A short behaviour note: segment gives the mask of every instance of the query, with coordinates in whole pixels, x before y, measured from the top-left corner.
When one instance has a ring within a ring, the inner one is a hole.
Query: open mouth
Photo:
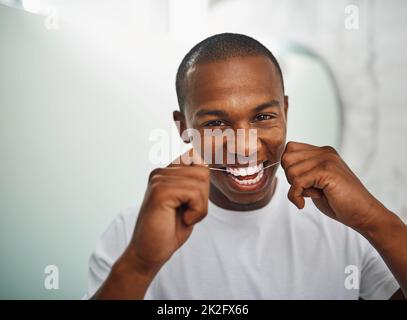
[[[264,168],[269,161],[264,161],[257,164],[243,167],[233,167],[231,166],[223,167],[224,173],[228,175],[234,182],[240,186],[254,187],[260,184],[265,176],[264,172]]]
[[[231,167],[226,167],[226,172],[230,175],[233,180],[239,184],[244,185],[253,185],[259,182],[262,178],[264,174],[263,169],[263,163],[251,166],[235,168]]]

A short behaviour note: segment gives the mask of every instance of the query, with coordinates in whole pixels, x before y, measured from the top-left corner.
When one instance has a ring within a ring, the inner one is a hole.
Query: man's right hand
[[[191,234],[194,225],[205,217],[207,213],[210,181],[209,170],[203,163],[202,159],[191,149],[167,167],[153,170],[150,175],[146,192],[138,217],[132,238],[126,250],[113,266],[109,276],[93,297],[93,299],[143,299],[148,287],[158,271],[177,249],[182,246]],[[192,159],[192,164],[186,164],[184,159]]]
[[[152,171],[150,175],[148,185],[138,218],[132,239],[127,250],[133,251],[132,258],[139,269],[153,271],[159,269],[179,247],[183,245],[190,235],[194,225],[206,216],[208,207],[209,187],[209,170],[192,149],[165,168],[159,168]],[[192,160],[192,165],[184,163],[186,158]]]

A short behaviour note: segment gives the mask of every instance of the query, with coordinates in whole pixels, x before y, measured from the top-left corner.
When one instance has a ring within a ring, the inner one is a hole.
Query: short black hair
[[[176,77],[176,91],[180,110],[184,112],[185,96],[185,81],[187,73],[191,68],[198,64],[203,63],[226,59],[234,57],[242,57],[259,55],[263,55],[270,59],[277,69],[279,75],[280,75],[283,92],[284,92],[284,83],[281,69],[276,59],[269,49],[268,49],[258,41],[246,35],[234,33],[221,33],[207,38],[195,45],[185,56],[179,66]]]

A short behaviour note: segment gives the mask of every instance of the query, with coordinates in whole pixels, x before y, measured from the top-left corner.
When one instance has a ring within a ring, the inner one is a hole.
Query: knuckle
[[[293,166],[292,166],[288,168],[287,167],[287,171],[286,169],[287,173],[289,176],[294,178],[294,177],[298,175],[297,173],[297,169],[295,165]]]
[[[205,191],[209,191],[209,180],[205,181],[201,180],[203,181],[200,181],[199,186],[200,190]]]
[[[301,178],[299,176],[295,176],[292,180],[292,188],[293,190],[297,188],[301,185]]]
[[[330,160],[326,160],[322,162],[321,165],[323,170],[328,171],[332,170],[332,169],[334,165],[332,161]]]
[[[201,209],[201,213],[203,217],[207,216],[208,212],[208,204],[206,200],[205,202],[203,202]]]
[[[286,150],[290,150],[294,147],[295,143],[293,141],[289,141],[286,145]]]
[[[160,194],[160,186],[161,184],[159,182],[155,181],[156,182],[151,182],[148,189],[149,189],[151,195],[155,195]]]
[[[286,168],[289,164],[289,154],[285,153],[284,153],[281,158],[281,165],[284,167],[282,168]]]
[[[201,166],[196,166],[196,170],[195,171],[198,177],[199,177],[205,181],[209,181],[209,177],[210,177],[209,173],[209,169],[207,167]]]
[[[198,206],[198,211],[201,213],[206,215],[208,210],[208,206],[206,202],[204,201],[202,196],[197,194],[197,199],[199,199]]]
[[[286,169],[285,173],[286,173],[287,180],[290,182],[292,182],[292,181],[294,177],[292,171],[292,170],[293,169],[290,168]]]
[[[290,201],[294,201],[295,197],[294,197],[292,189],[290,189],[287,195],[287,197]]]
[[[198,183],[195,183],[191,185],[186,186],[191,193],[192,197],[196,198],[197,200],[201,195],[201,189]]]
[[[161,168],[156,168],[152,170],[149,175],[148,181],[151,181],[152,178],[157,175],[161,173],[163,169]]]
[[[330,162],[336,163],[334,162],[338,161],[339,157],[336,153],[329,153],[325,155],[325,161]]]
[[[328,153],[336,154],[337,153],[335,149],[336,148],[334,148],[331,146],[323,146],[322,149]]]
[[[150,178],[149,182],[151,186],[152,184],[157,185],[158,185],[163,181],[163,177],[165,177],[161,174],[158,174],[158,173],[154,175]]]

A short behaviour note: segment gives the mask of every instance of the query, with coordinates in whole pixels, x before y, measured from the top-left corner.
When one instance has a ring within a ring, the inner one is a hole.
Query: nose
[[[230,142],[228,138],[227,147],[228,153],[232,153],[236,158],[237,163],[242,164],[253,163],[257,163],[257,156],[261,150],[261,144],[260,140],[257,135],[257,129],[251,128],[239,128],[235,130],[235,141],[231,141]]]

